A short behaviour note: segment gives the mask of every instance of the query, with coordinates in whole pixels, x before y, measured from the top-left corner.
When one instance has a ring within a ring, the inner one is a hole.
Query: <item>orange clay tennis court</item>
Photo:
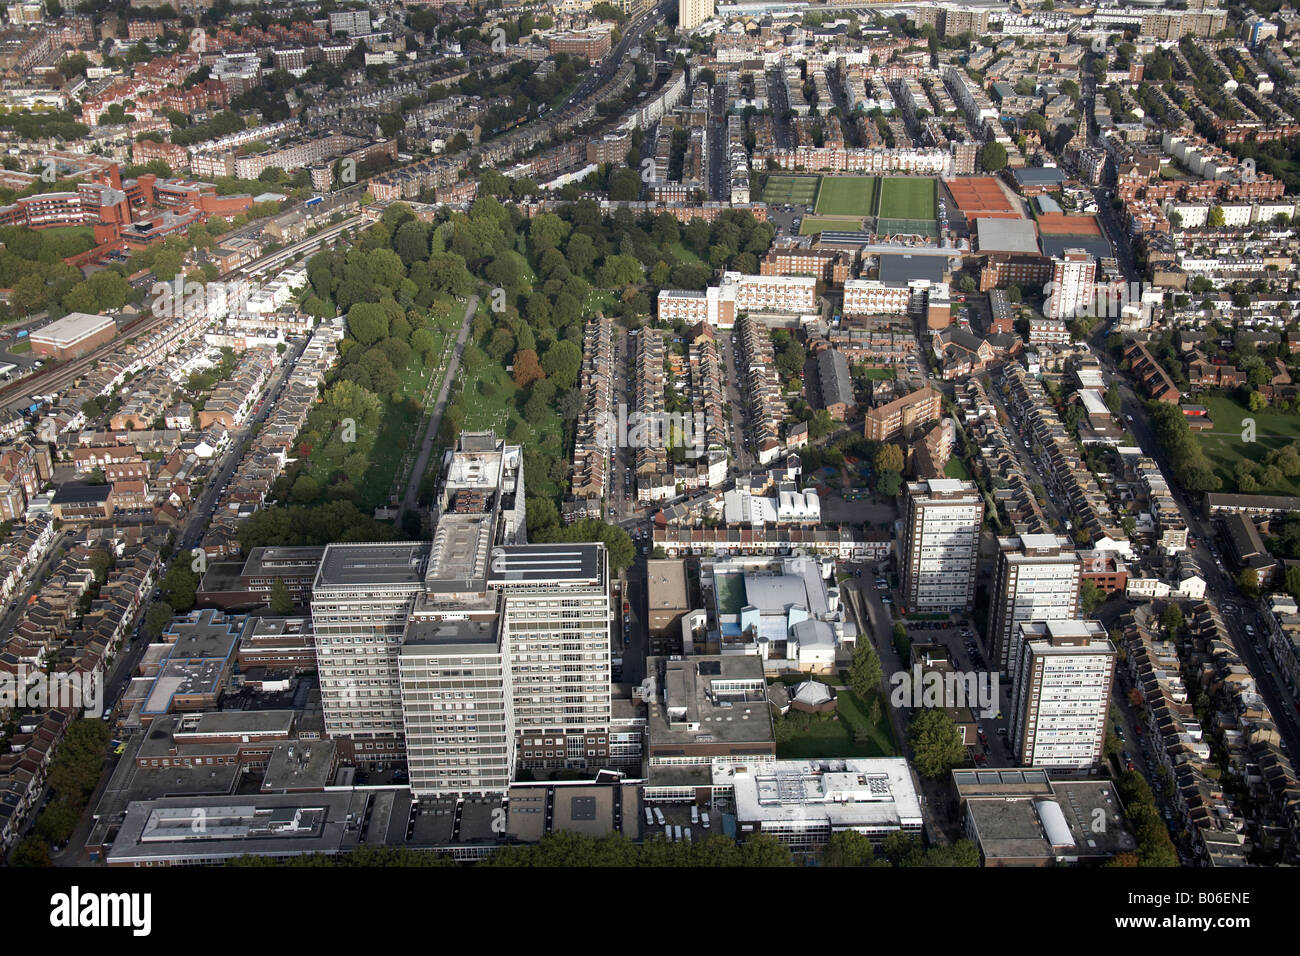
[[[947,180],[944,184],[962,215],[971,223],[980,218],[1022,219],[1021,213],[1012,203],[994,177],[965,177]]]

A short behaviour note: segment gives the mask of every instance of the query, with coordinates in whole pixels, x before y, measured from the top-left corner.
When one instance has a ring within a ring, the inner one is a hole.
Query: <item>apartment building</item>
[[[732,328],[739,313],[806,316],[817,311],[816,296],[817,279],[810,276],[750,275],[724,271],[721,283],[702,292],[678,290],[661,290],[657,302],[657,315],[661,321],[673,322],[680,317],[689,324],[704,322],[719,328]]]
[[[999,539],[999,551],[989,609],[988,625],[985,631],[989,645],[989,660],[997,664],[1003,673],[1008,673],[1019,652],[1017,644],[1021,623],[1074,619],[1078,610],[1082,566],[1069,538],[1052,534],[1039,533]]]
[[[610,604],[607,549],[600,543],[520,545],[493,550],[487,577],[488,586],[503,595],[502,642],[508,645],[513,699],[513,714],[518,766],[541,768],[585,768],[599,765],[608,757],[611,710]]]
[[[411,621],[397,659],[404,715],[410,787],[417,797],[506,792],[514,775],[515,753],[511,670],[505,632],[497,620]]]
[[[611,31],[607,28],[592,28],[586,30],[557,34],[547,39],[550,54],[563,53],[581,56],[593,62],[607,55],[611,48]]]
[[[1082,249],[1066,249],[1062,255],[1052,260],[1051,290],[1046,302],[1044,312],[1047,319],[1063,321],[1079,316],[1091,314],[1095,289],[1096,260]]]
[[[1014,752],[1021,766],[1079,770],[1089,769],[1101,762],[1117,653],[1100,621],[1072,619],[1042,622],[1025,622],[1020,625],[1019,654],[1014,663],[1010,735]]]
[[[970,610],[974,599],[979,537],[983,516],[984,501],[974,483],[953,479],[932,479],[907,484],[903,538],[900,544],[904,602],[909,611],[950,611],[954,609]]]
[[[713,17],[716,9],[716,0],[681,0],[679,7],[679,17],[678,28],[683,31],[695,29]]]
[[[908,284],[890,283],[868,279],[851,279],[845,281],[843,307],[845,316],[850,317],[874,315],[906,314],[913,300],[913,290]]]
[[[942,409],[942,394],[928,385],[910,393],[866,410],[863,436],[874,441],[883,442],[908,434],[913,429],[938,419]]]
[[[326,730],[330,737],[352,745],[357,762],[374,762],[386,757],[399,759],[404,749],[404,728],[398,667],[399,650],[416,597],[422,590],[431,547],[427,541],[414,543],[334,544],[327,547],[313,583],[311,606]]]

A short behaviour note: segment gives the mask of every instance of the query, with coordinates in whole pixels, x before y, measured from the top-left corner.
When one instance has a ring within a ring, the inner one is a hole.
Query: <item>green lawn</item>
[[[808,715],[807,726],[794,737],[777,743],[777,759],[801,759],[819,757],[858,757],[873,758],[898,756],[898,750],[889,719],[889,702],[882,691],[877,691],[873,698],[879,702],[879,720],[873,723],[869,718],[871,704],[865,705],[851,690],[838,690],[837,709],[830,715]]]
[[[875,198],[877,182],[876,177],[852,176],[837,176],[835,177],[823,177],[820,190],[817,197],[816,213],[825,216],[853,216],[862,217],[871,215]]]
[[[676,262],[696,266],[708,266],[708,263],[703,260],[691,250],[682,243],[678,242],[669,247]]]
[[[949,460],[944,469],[944,473],[947,477],[962,480],[970,480],[970,474],[961,459],[954,457]]]
[[[913,177],[884,177],[881,182],[879,217],[898,219],[933,220],[936,215],[936,187],[934,179]]]
[[[1300,438],[1300,416],[1282,413],[1270,408],[1252,413],[1245,406],[1226,396],[1209,396],[1201,402],[1208,408],[1214,426],[1211,431],[1192,432],[1214,465],[1216,474],[1224,481],[1224,492],[1236,489],[1233,469],[1241,459],[1259,463],[1267,452],[1284,446]],[[1300,495],[1300,479],[1284,479],[1281,485],[1258,488],[1257,494]],[[1254,442],[1243,440],[1243,419],[1254,419]]]
[[[768,175],[763,192],[764,202],[783,204],[795,203],[808,205],[813,202],[817,194],[819,176],[801,176],[774,173]]]
[[[825,231],[845,231],[854,232],[861,231],[861,219],[813,217],[805,217],[801,223],[800,228],[800,235],[809,235]]]
[[[896,371],[891,368],[867,368],[862,371],[862,377],[871,380],[875,380],[892,381],[896,379]]]
[[[8,349],[9,353],[16,354],[29,353],[32,349],[32,345],[29,338],[24,338]]]

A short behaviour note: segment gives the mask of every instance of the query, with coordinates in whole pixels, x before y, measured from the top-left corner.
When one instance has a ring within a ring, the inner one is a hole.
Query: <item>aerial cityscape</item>
[[[1284,0],[809,2],[802,0],[366,0],[12,0],[0,36],[0,856],[16,868],[641,866],[1255,869],[1300,861],[1300,14]],[[50,921],[89,926],[75,885]],[[1218,926],[1251,925],[1240,909],[1213,910]]]

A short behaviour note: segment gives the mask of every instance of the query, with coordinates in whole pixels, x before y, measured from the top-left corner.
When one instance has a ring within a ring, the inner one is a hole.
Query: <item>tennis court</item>
[[[817,197],[816,214],[826,216],[852,216],[861,217],[871,215],[877,189],[876,177],[848,176],[822,177],[820,190]]]
[[[816,197],[819,177],[769,174],[764,188],[763,199],[766,203],[811,205]]]
[[[881,195],[878,216],[888,219],[905,220],[934,220],[936,215],[936,187],[934,179],[909,177],[887,178],[881,180]]]
[[[810,235],[825,231],[841,231],[856,232],[862,229],[862,218],[836,217],[807,217],[802,220],[799,231],[800,235]]]
[[[876,234],[880,236],[897,235],[918,235],[936,239],[939,235],[937,224],[933,219],[929,220],[902,219],[892,218],[881,218],[877,220]]]

